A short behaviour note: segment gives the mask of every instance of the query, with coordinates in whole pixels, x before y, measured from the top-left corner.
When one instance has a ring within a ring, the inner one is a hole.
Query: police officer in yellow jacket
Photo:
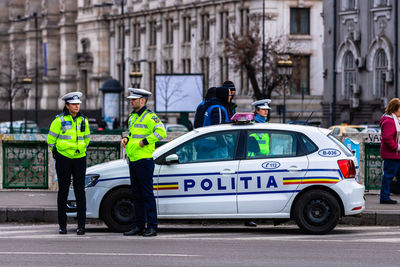
[[[271,101],[270,99],[262,99],[264,100],[259,100],[252,103],[252,106],[256,107],[255,108],[255,122],[258,123],[267,123],[268,121],[268,114],[270,109],[269,105]],[[267,134],[254,134],[256,133],[252,134],[258,142],[260,149],[260,154],[264,155],[268,155],[269,153],[269,135]]]
[[[155,149],[155,142],[163,140],[166,136],[166,131],[163,124],[154,112],[146,108],[147,100],[151,93],[143,89],[129,88],[130,95],[127,97],[130,101],[133,112],[129,115],[128,122],[129,134],[121,140],[121,144],[125,147],[127,155],[129,159],[129,166],[132,192],[135,210],[135,228],[123,234],[128,236],[137,235],[142,235],[148,237],[157,235],[156,231],[157,227],[157,212],[155,200],[153,192],[153,180],[154,162],[152,154]]]
[[[88,120],[85,116],[80,113],[80,107],[82,92],[72,92],[61,97],[65,102],[65,106],[62,114],[58,115],[51,124],[47,138],[47,142],[51,150],[56,161],[56,169],[58,180],[59,188],[57,200],[59,229],[59,234],[67,234],[67,224],[66,207],[68,194],[71,181],[71,174],[73,177],[73,186],[77,204],[77,218],[78,222],[77,235],[85,235],[86,204],[85,189],[86,157],[86,150],[90,141],[90,132]]]

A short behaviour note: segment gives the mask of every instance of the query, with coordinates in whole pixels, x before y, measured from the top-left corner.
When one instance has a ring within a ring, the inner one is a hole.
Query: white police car
[[[199,128],[179,137],[160,147],[153,154],[156,164],[154,174],[154,194],[157,199],[158,219],[272,219],[280,221],[294,219],[300,228],[307,233],[322,234],[329,232],[336,226],[341,216],[360,214],[365,209],[364,186],[355,181],[359,171],[357,160],[347,148],[330,134],[329,130],[315,127],[283,124],[272,124],[247,123],[243,124],[229,124]],[[101,218],[112,231],[125,231],[133,227],[134,208],[132,202],[128,165],[125,160],[117,160],[88,168],[86,178],[87,218]],[[68,197],[70,205],[76,203],[72,189]],[[75,212],[68,216],[76,216]]]

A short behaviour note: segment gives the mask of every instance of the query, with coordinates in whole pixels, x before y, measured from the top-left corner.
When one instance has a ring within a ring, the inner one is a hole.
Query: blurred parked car
[[[367,128],[360,125],[335,125],[328,128],[331,130],[331,134],[334,136],[342,136],[344,132],[345,133],[359,133],[363,131],[363,130]]]
[[[189,132],[188,128],[184,125],[180,124],[167,124],[169,123],[163,125],[165,126],[167,132]]]
[[[19,120],[21,121],[13,121],[12,125],[13,127],[13,133],[24,133],[25,131],[25,121],[23,120]],[[38,133],[40,132],[38,126],[35,122],[31,121],[27,121],[26,124],[26,133]],[[8,120],[7,122],[1,122],[0,125],[0,133],[4,134],[6,133],[10,133],[11,129],[11,124]]]
[[[380,133],[381,130],[379,125],[377,124],[372,124],[370,125],[360,125],[363,127],[365,127],[365,129],[361,131],[363,132],[372,133]]]

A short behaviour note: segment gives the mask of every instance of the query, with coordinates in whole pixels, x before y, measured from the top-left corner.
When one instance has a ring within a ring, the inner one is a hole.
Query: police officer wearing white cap
[[[82,92],[72,92],[65,95],[61,98],[65,103],[63,113],[57,116],[51,124],[47,138],[47,142],[56,161],[56,169],[59,188],[57,200],[58,212],[59,234],[67,234],[67,222],[66,209],[67,199],[71,182],[71,174],[73,178],[73,184],[77,207],[77,220],[78,222],[77,235],[85,235],[86,206],[85,185],[86,161],[86,150],[90,140],[90,132],[88,120],[85,116],[80,113],[80,108]]]
[[[255,107],[255,121],[259,123],[264,123],[268,121],[268,114],[270,109],[269,105],[271,102],[271,100],[269,99],[262,99],[264,100],[259,100],[252,103],[251,105]]]
[[[254,112],[255,116],[255,122],[258,123],[267,123],[268,121],[268,114],[270,109],[269,105],[272,101],[269,99],[262,99],[264,100],[260,100],[253,102],[251,105],[256,108]],[[257,140],[260,149],[260,153],[267,154],[269,153],[269,135],[266,133],[253,133],[249,135],[253,137]],[[245,225],[248,226],[255,227],[258,225],[253,221],[245,221]],[[249,155],[247,156],[251,156],[253,155]]]
[[[163,124],[155,113],[146,108],[147,99],[152,93],[146,90],[135,88],[128,88],[129,95],[127,97],[130,101],[133,112],[129,114],[128,121],[129,134],[121,140],[121,144],[125,147],[126,152],[129,159],[129,167],[134,206],[135,208],[135,228],[123,234],[127,236],[141,235],[148,237],[157,235],[157,212],[155,200],[153,192],[153,181],[154,161],[152,155],[155,149],[155,143],[162,140],[166,137],[166,131]]]

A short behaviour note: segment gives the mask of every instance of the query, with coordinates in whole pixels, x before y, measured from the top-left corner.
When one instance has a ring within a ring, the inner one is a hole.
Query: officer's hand
[[[121,145],[125,148],[126,145],[128,140],[127,138],[123,138],[121,141]]]
[[[140,147],[144,147],[143,139],[142,141],[141,139],[139,143]]]

